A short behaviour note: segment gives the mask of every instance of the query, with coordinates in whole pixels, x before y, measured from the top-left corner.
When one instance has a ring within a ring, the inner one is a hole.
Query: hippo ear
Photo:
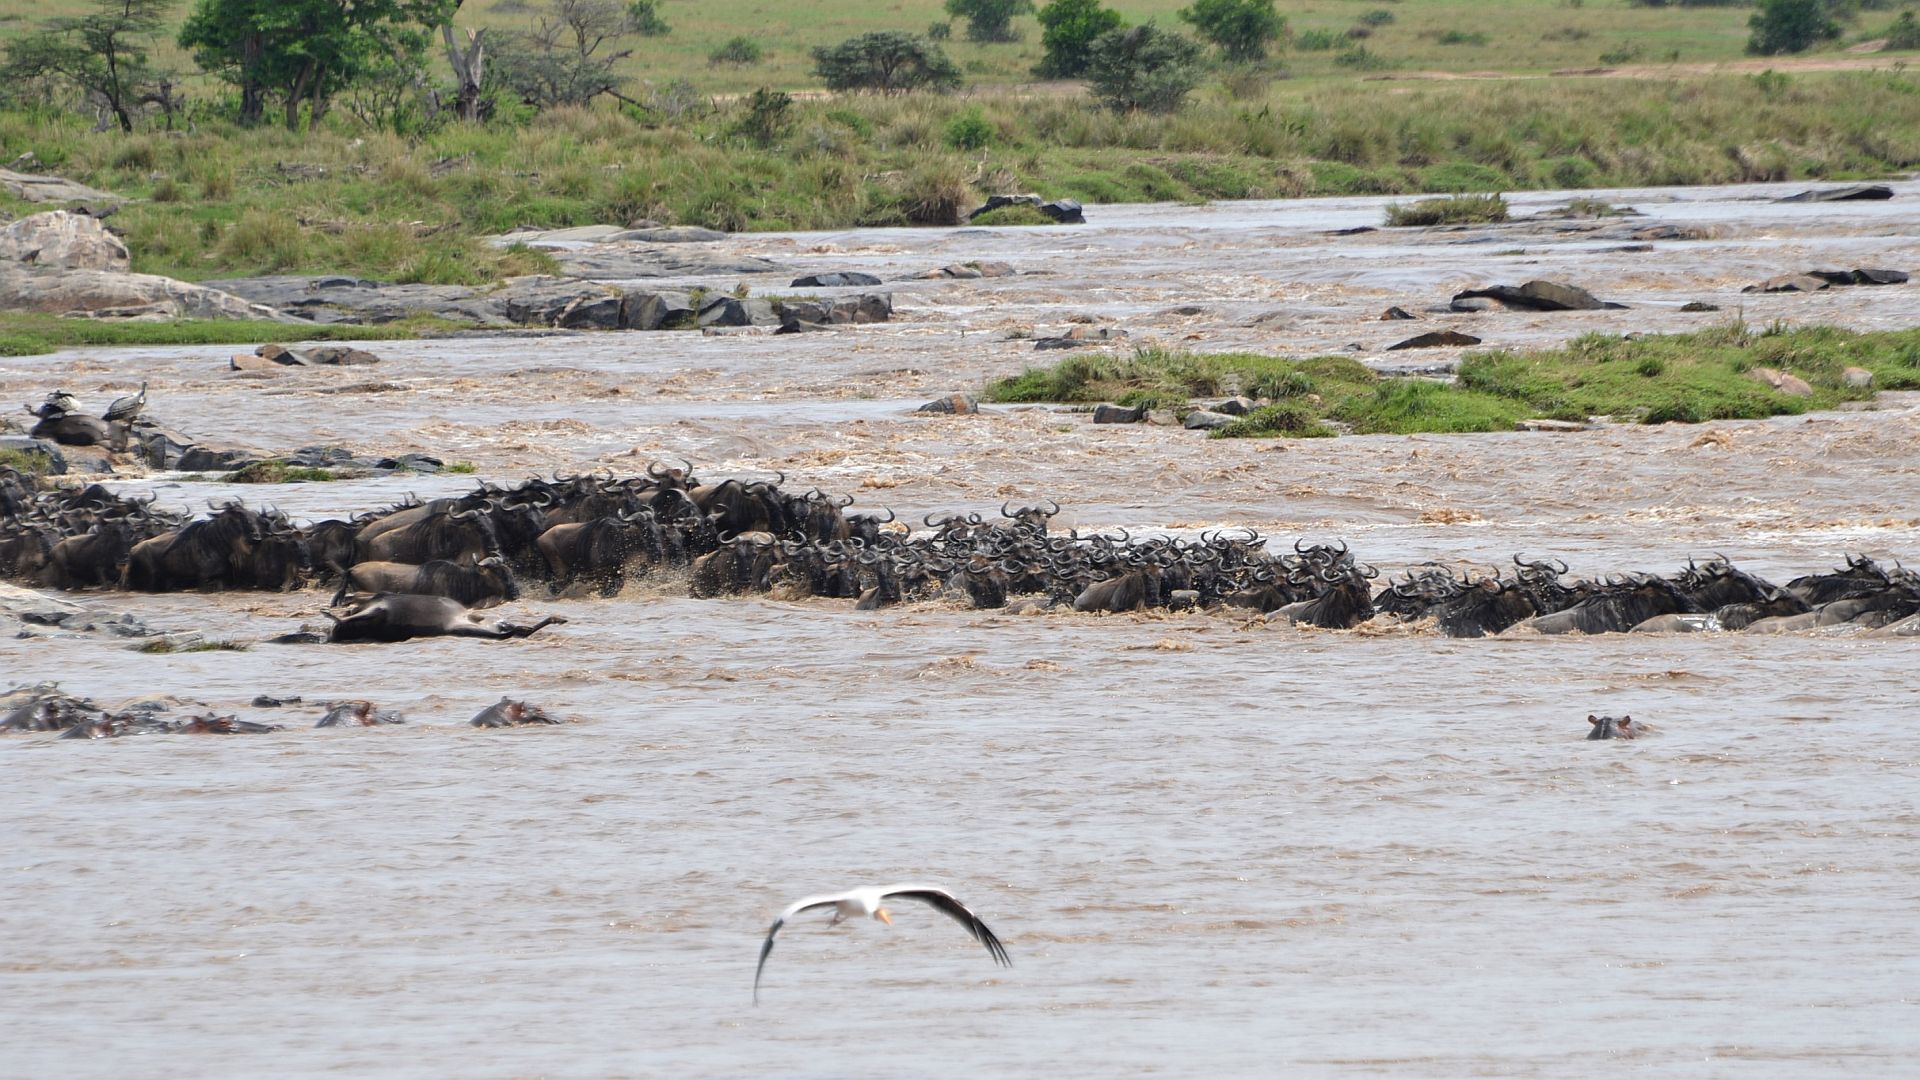
[[[1601,723],[1601,719],[1591,713],[1588,718],[1590,724],[1597,725]]]
[[[1624,724],[1628,724],[1632,723],[1632,717],[1629,715],[1621,717],[1620,723]]]

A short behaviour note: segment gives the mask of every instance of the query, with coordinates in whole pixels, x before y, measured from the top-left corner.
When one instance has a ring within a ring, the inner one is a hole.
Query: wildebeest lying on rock
[[[534,725],[557,725],[563,723],[561,719],[551,716],[538,706],[503,697],[501,701],[485,709],[470,721],[470,726],[478,728],[495,728]]]
[[[381,642],[392,643],[420,637],[453,636],[498,640],[527,637],[550,625],[563,624],[568,620],[551,615],[528,627],[502,622],[488,625],[459,602],[444,597],[389,593],[375,596],[358,605],[344,617],[327,615],[335,621],[325,640],[330,643]]]

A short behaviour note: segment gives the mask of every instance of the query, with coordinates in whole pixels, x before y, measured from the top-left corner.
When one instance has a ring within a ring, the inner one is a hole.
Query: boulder
[[[1690,313],[1714,312],[1722,309],[1717,305],[1699,301],[1692,301],[1681,306],[1680,311]]]
[[[1258,406],[1254,400],[1243,396],[1236,396],[1213,406],[1212,411],[1236,417],[1242,417],[1253,411]]]
[[[1807,276],[1818,277],[1833,286],[1874,285],[1885,285],[1905,283],[1910,278],[1906,272],[1888,269],[1858,268],[1850,270],[1826,269],[1815,269],[1807,271]]]
[[[59,446],[54,441],[16,435],[0,435],[0,451],[7,451],[44,456],[47,460],[47,474],[52,475],[65,474],[68,470],[66,458]]]
[[[868,293],[851,296],[784,301],[775,304],[783,323],[790,321],[810,322],[824,325],[881,323],[890,320],[893,308],[892,293]]]
[[[929,402],[914,410],[919,413],[953,415],[969,415],[979,412],[977,398],[970,394],[962,393],[955,393]]]
[[[1761,292],[1766,293],[1791,292],[1810,292],[1823,290],[1829,287],[1829,283],[1826,279],[1810,274],[1788,274],[1774,277],[1755,285],[1751,285],[1742,289],[1743,293]]]
[[[255,354],[233,354],[230,359],[230,369],[234,371],[249,372],[274,371],[279,365],[272,361]]]
[[[1517,421],[1514,430],[1525,432],[1540,432],[1567,433],[1588,430],[1590,425],[1583,422],[1541,418]]]
[[[1423,333],[1388,346],[1385,351],[1394,351],[1423,348],[1478,345],[1483,339],[1451,330],[1443,330]]]
[[[0,259],[48,268],[124,272],[129,269],[130,255],[126,245],[93,217],[61,210],[31,215],[0,228]]]
[[[1486,299],[1506,308],[1540,311],[1620,309],[1623,305],[1600,301],[1585,289],[1564,283],[1533,279],[1517,287],[1499,285],[1458,293],[1452,298],[1454,310],[1486,310],[1482,307],[1460,307],[1461,300]]]
[[[597,329],[604,330],[619,329],[622,323],[624,296],[616,292],[596,295],[582,295],[570,302],[555,318],[555,326],[567,329]]]
[[[824,324],[797,319],[783,317],[781,324],[773,333],[780,335],[832,331],[832,327]]]
[[[259,451],[241,448],[195,445],[186,449],[174,464],[175,470],[187,472],[229,472],[270,459],[271,455]]]
[[[1128,424],[1137,423],[1145,419],[1147,411],[1145,406],[1127,408],[1111,404],[1099,404],[1092,413],[1092,424]]]
[[[1208,410],[1195,410],[1188,413],[1183,422],[1183,426],[1189,430],[1212,430],[1232,423],[1236,418],[1227,414]]]
[[[627,292],[621,301],[621,328],[652,331],[661,329],[669,324],[696,318],[698,313],[687,294],[675,292]]]
[[[139,441],[139,454],[150,469],[174,469],[185,453],[193,448],[192,442],[177,433],[157,429],[142,432]]]
[[[74,270],[47,269],[18,263],[0,262],[0,309],[69,313],[140,307],[165,312],[176,318],[238,319],[292,322],[286,314],[203,285],[195,285],[156,275],[78,269]]]
[[[1849,388],[1861,389],[1870,388],[1874,382],[1874,374],[1869,370],[1854,366],[1847,366],[1842,373],[1842,383]]]
[[[106,475],[114,472],[111,454],[99,446],[71,448],[66,455],[67,472],[71,474],[94,475]]]
[[[797,278],[792,281],[790,287],[800,288],[817,287],[829,288],[834,287],[870,286],[882,284],[881,279],[873,275],[859,272],[832,272],[832,273],[808,275]]]
[[[410,453],[393,457],[381,458],[375,465],[376,470],[405,471],[420,473],[436,473],[445,468],[445,462],[438,458],[418,453]]]
[[[700,327],[734,327],[778,325],[781,320],[770,301],[762,299],[743,299],[722,295],[707,298],[699,308],[698,320]]]
[[[1417,317],[1398,306],[1390,306],[1380,316],[1380,321],[1394,321],[1415,320]]]
[[[1035,339],[1034,346],[1036,350],[1060,349],[1108,343],[1124,340],[1129,336],[1126,331],[1111,327],[1103,327],[1096,330],[1083,326],[1074,326],[1060,335]]]
[[[1892,199],[1894,192],[1887,185],[1854,185],[1846,187],[1827,189],[1815,189],[1776,199],[1777,203],[1825,202]]]
[[[1796,397],[1807,397],[1813,395],[1813,388],[1803,379],[1771,367],[1757,367],[1750,370],[1749,377],[1764,384],[1781,393]]]
[[[569,309],[584,299],[613,298],[616,323],[620,296],[601,286],[565,278],[535,275],[510,279],[504,288],[494,295],[508,321],[523,326],[557,326]]]
[[[113,205],[124,201],[122,197],[57,177],[26,174],[0,168],[0,191],[31,203],[60,202],[78,202]]]
[[[339,276],[314,277],[275,276],[209,282],[205,284],[259,304],[292,313],[302,321],[329,324],[336,323],[381,324],[423,315],[499,328],[515,325],[507,320],[502,294],[486,293],[468,286],[399,285]]]
[[[376,355],[363,349],[342,345],[321,345],[291,355],[302,357],[306,364],[328,366],[364,366],[378,363],[381,359]]]

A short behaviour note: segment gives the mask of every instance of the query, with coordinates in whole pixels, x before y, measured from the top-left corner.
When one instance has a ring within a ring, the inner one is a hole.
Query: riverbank
[[[759,141],[742,127],[745,103],[695,104],[675,120],[603,110],[553,110],[526,127],[447,128],[415,140],[342,127],[304,134],[207,126],[194,133],[91,134],[75,115],[0,113],[0,145],[33,152],[39,168],[132,199],[113,219],[132,249],[135,270],[193,281],[264,274],[348,274],[422,284],[477,284],[550,268],[540,252],[492,247],[481,238],[514,230],[649,221],[739,232],[954,223],[989,192],[1024,191],[1101,203],[1722,183],[1887,176],[1920,166],[1920,119],[1911,107],[1920,79],[1897,70],[1783,76],[1401,83],[1357,93],[1354,84],[1273,84],[1241,99],[1215,94],[1170,117],[1103,113],[1078,96],[848,97],[793,102],[771,139]],[[989,133],[984,146],[950,133],[958,119]],[[30,204],[0,197],[0,210],[19,216]]]

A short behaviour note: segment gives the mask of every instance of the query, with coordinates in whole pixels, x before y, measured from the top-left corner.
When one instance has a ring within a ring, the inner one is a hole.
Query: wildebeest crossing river
[[[1920,1052],[1910,1015],[1915,969],[1912,643],[1848,632],[1445,636],[1437,631],[1290,628],[1246,610],[1016,613],[937,596],[859,612],[855,598],[691,597],[685,568],[555,600],[537,582],[488,618],[568,617],[531,638],[141,654],[123,637],[40,628],[0,642],[7,684],[51,681],[110,706],[141,698],[308,727],[319,713],[250,708],[257,694],[369,700],[411,722],[215,739],[183,733],[91,742],[6,736],[10,829],[0,988],[17,1011],[4,1072],[108,1076],[169,1064],[213,1075],[836,1075],[938,1063],[957,1073],[1589,1076],[1605,1069],[1809,1076],[1896,1072]],[[1691,325],[1680,299],[1747,305],[1744,317],[1891,327],[1920,319],[1915,289],[1737,297],[1778,264],[1916,265],[1905,183],[1889,204],[1793,208],[1750,199],[1788,189],[1603,193],[1660,219],[1710,222],[1724,234],[1634,255],[1549,236],[1465,233],[1325,238],[1324,229],[1378,221],[1378,201],[1188,208],[1092,208],[1087,228],[746,237],[727,243],[811,271],[999,259],[1036,274],[900,290],[895,324],[792,338],[611,335],[383,343],[378,390],[361,371],[312,369],[255,380],[218,371],[228,348],[115,350],[0,361],[0,400],[38,400],[56,382],[103,402],[151,380],[148,408],[193,431],[283,448],[326,443],[471,461],[491,484],[694,462],[702,480],[787,478],[781,489],[855,496],[846,515],[892,512],[930,539],[926,517],[1062,503],[1048,535],[1226,543],[1254,528],[1276,557],[1344,543],[1377,590],[1426,564],[1517,579],[1516,554],[1587,580],[1729,562],[1771,584],[1920,550],[1920,408],[1899,394],[1864,412],[1569,433],[1231,441],[1035,408],[941,418],[911,415],[919,401],[1020,369],[1033,353],[1000,331],[1092,315],[1168,343],[1305,352],[1387,341],[1377,311],[1517,274],[1574,278],[1632,310],[1481,317],[1473,332],[1498,344]],[[936,915],[881,928],[788,926],[760,1009],[749,1005],[755,951],[774,911],[806,892],[895,879],[947,883],[1002,937],[1019,966],[1003,972]],[[110,491],[195,517],[235,495],[304,523],[473,490],[475,476],[388,478],[243,489],[165,474],[109,481]],[[322,618],[331,589],[70,593],[73,603],[211,640],[256,641]],[[576,722],[513,730],[471,729],[468,718],[506,695]],[[1632,716],[1644,738],[1588,742],[1587,715]]]

